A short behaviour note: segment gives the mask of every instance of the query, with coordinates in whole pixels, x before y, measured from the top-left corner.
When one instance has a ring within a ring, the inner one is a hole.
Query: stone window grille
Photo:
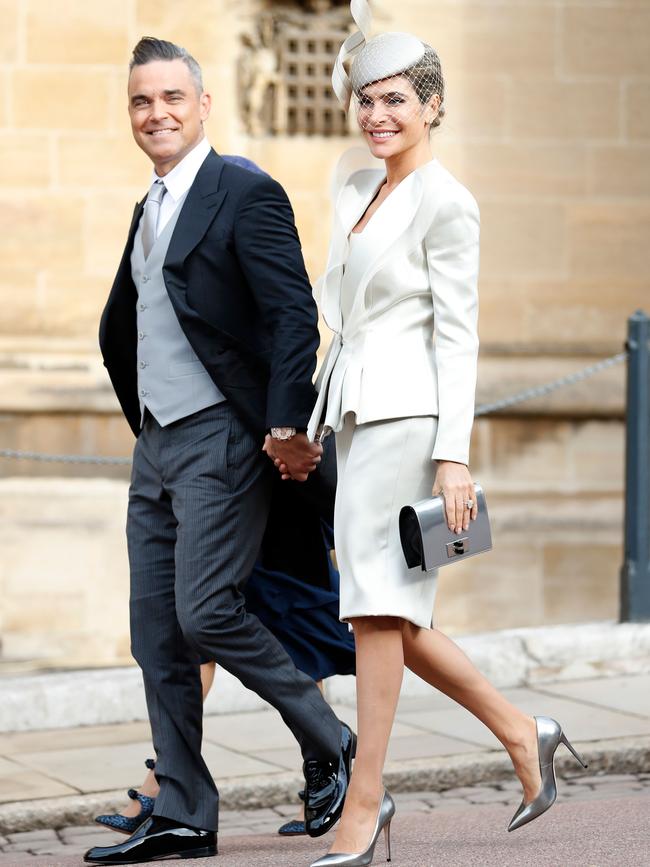
[[[288,135],[304,134],[308,135],[341,136],[348,134],[348,121],[345,114],[341,109],[332,88],[331,77],[334,61],[344,35],[341,30],[317,31],[286,27],[279,32],[279,71],[283,83],[284,95],[285,128]]]

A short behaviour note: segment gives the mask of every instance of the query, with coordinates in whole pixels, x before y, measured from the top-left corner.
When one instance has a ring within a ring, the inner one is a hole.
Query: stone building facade
[[[146,33],[183,43],[200,61],[214,102],[207,135],[220,152],[247,155],[282,182],[291,196],[310,274],[315,279],[323,268],[330,215],[328,180],[340,152],[355,142],[354,134],[297,134],[268,115],[264,99],[277,99],[272,79],[284,70],[279,58],[274,68],[275,34],[265,34],[263,21],[316,19],[340,27],[340,4],[322,0],[197,0],[189,5],[171,0],[0,0],[0,447],[128,455],[132,440],[118,414],[96,353],[97,322],[122,248],[133,204],[147,188],[150,166],[132,142],[126,109],[126,68],[131,46]],[[439,50],[447,80],[447,113],[433,140],[436,155],[477,196],[482,214],[480,399],[488,399],[570,372],[623,346],[626,315],[650,302],[650,4],[642,0],[376,0],[375,30],[413,30]],[[476,424],[473,471],[490,492],[498,545],[492,555],[444,575],[438,621],[456,631],[616,616],[621,533],[623,371],[620,367],[583,385]],[[125,615],[126,575],[116,511],[124,501],[124,471],[1,462],[0,507],[3,513],[0,631],[5,659],[124,661],[128,656]],[[242,66],[252,45],[270,77],[258,117],[252,120],[241,87]],[[111,591],[111,617],[97,616],[108,587]]]

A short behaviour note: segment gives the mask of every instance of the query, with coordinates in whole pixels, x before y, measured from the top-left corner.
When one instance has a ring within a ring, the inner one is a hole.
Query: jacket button
[[[138,331],[138,338],[139,340],[143,340],[145,336],[145,333],[142,331]]]
[[[147,305],[143,303],[140,303],[139,306],[139,310],[141,311],[145,311],[143,310],[147,309]]]
[[[146,368],[148,365],[149,364],[145,361],[140,361],[139,363],[139,367],[142,369]]]
[[[142,277],[142,282],[144,283],[148,282],[150,278],[149,275],[144,274]]]

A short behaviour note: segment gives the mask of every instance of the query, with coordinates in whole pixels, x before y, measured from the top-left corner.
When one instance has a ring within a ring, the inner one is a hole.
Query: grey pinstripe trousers
[[[157,762],[156,774],[161,786],[154,813],[199,828],[216,830],[218,822],[218,791],[201,756],[202,710],[198,658],[212,659],[277,709],[299,742],[304,758],[339,759],[341,725],[312,679],[297,670],[284,649],[256,617],[247,613],[242,591],[257,556],[268,513],[273,467],[228,403],[220,403],[162,428],[149,413],[135,447],[127,520],[127,536],[131,577],[130,607],[132,652],[142,670]]]

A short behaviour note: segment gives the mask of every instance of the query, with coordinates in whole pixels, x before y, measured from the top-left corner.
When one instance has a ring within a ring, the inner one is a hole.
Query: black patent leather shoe
[[[306,782],[305,791],[305,826],[307,834],[311,837],[318,837],[328,832],[334,825],[341,815],[351,775],[352,760],[356,752],[356,736],[346,724],[342,723],[341,740],[341,749],[338,764],[327,761],[309,760],[304,763],[303,770]]]
[[[117,865],[130,864],[175,858],[182,858],[186,859],[212,856],[217,854],[216,832],[190,828],[163,817],[151,816],[123,843],[108,847],[93,847],[84,854],[84,862],[92,864]]]

